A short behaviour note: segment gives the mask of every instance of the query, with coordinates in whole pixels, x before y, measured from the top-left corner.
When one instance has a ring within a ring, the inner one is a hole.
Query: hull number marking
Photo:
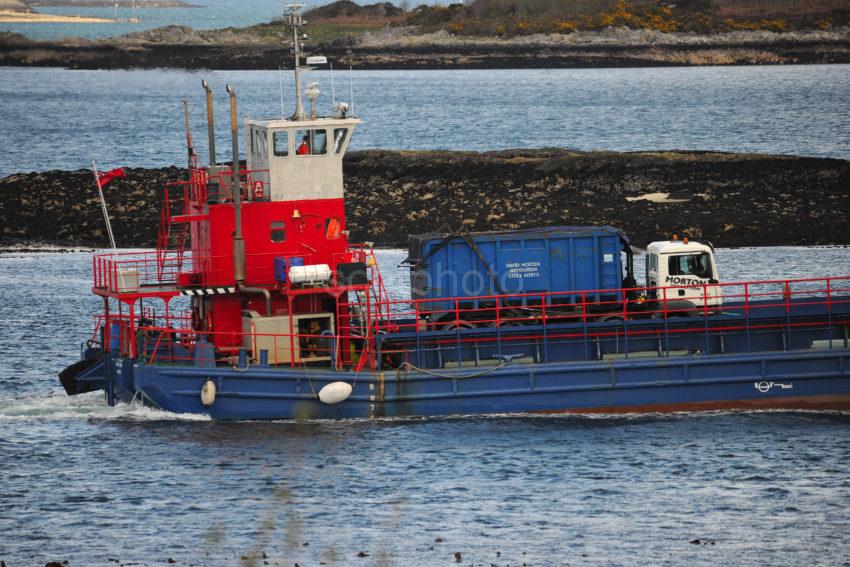
[[[763,381],[759,381],[754,383],[754,387],[761,393],[766,393],[775,388],[783,390],[789,389],[793,389],[793,383],[784,383]]]

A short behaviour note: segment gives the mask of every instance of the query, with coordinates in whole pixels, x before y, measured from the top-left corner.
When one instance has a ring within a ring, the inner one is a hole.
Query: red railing
[[[93,271],[94,287],[112,292],[125,293],[138,293],[142,286],[159,288],[164,291],[169,289],[173,289],[177,282],[177,275],[187,266],[187,259],[178,257],[177,253],[172,251],[163,256],[159,251],[150,250],[148,251],[120,252],[94,255],[93,260]]]
[[[157,259],[159,263],[159,279],[167,271],[169,262],[175,263],[179,271],[181,271],[187,245],[190,243],[191,223],[207,219],[210,183],[217,184],[220,190],[214,202],[230,202],[234,175],[233,171],[224,171],[211,177],[205,169],[190,168],[188,180],[167,183],[164,192],[157,241]],[[240,172],[240,188],[244,200],[268,200],[268,172],[264,170],[249,170]]]
[[[289,367],[316,366],[338,369],[348,366],[357,371],[389,362],[377,358],[388,356],[394,366],[409,361],[417,350],[456,348],[461,361],[461,349],[494,347],[501,352],[542,342],[544,350],[560,341],[625,340],[625,352],[628,357],[628,342],[650,337],[663,342],[669,355],[669,342],[677,337],[702,334],[706,337],[745,330],[748,350],[751,333],[781,330],[790,338],[792,331],[821,329],[833,349],[833,325],[843,325],[844,335],[838,337],[846,349],[850,310],[850,276],[841,277],[759,281],[712,284],[723,288],[724,303],[719,313],[727,317],[704,317],[717,310],[704,305],[686,310],[670,307],[664,298],[679,287],[643,288],[615,291],[616,297],[594,302],[586,299],[601,290],[531,294],[514,294],[479,297],[494,300],[491,307],[473,309],[462,306],[470,298],[451,298],[452,310],[426,309],[434,300],[370,302],[367,295],[361,311],[337,312],[333,329],[320,334],[300,332],[294,323],[290,333],[258,333],[194,331],[188,311],[164,317],[145,309],[132,319],[126,314],[118,314],[96,319],[93,340],[104,325],[105,345],[119,344],[122,353],[132,356],[137,353],[149,364],[191,364],[200,341],[233,346],[216,349],[216,363],[233,365],[260,363]],[[385,338],[397,338],[408,343],[396,348],[375,345],[378,332]],[[491,328],[491,333],[467,335],[460,330],[466,327]],[[637,319],[656,319],[656,325],[635,325]],[[619,323],[600,325],[595,324],[613,318]],[[712,297],[707,283],[702,296]],[[562,325],[566,323],[580,323],[579,327]],[[655,292],[657,300],[645,299]],[[522,299],[523,305],[510,304]]]
[[[642,287],[559,292],[529,293],[408,300],[387,300],[376,305],[377,329],[386,332],[423,331],[441,328],[499,326],[507,324],[535,324],[555,320],[559,322],[580,322],[645,318],[664,319],[683,316],[701,316],[721,311],[725,313],[747,313],[753,309],[752,302],[759,302],[757,309],[783,307],[788,310],[806,305],[823,305],[829,307],[837,303],[846,303],[850,287],[850,276],[705,284],[688,288],[701,290],[698,296],[679,297],[678,292],[683,286]],[[606,296],[606,300],[592,301],[587,298]],[[696,305],[686,306],[683,300],[690,300]],[[722,297],[722,304],[714,304],[717,297]],[[424,326],[421,320],[426,320],[432,325]]]
[[[848,348],[850,323],[850,276],[706,284],[702,286],[701,303],[688,308],[672,302],[679,300],[677,286],[572,292],[497,295],[477,297],[479,307],[472,307],[469,297],[390,302],[391,317],[377,320],[377,331],[386,333],[391,345],[380,347],[381,356],[395,357],[394,364],[408,363],[415,354],[420,361],[423,351],[455,350],[455,359],[461,360],[465,348],[489,348],[499,353],[510,351],[511,347],[534,347],[543,350],[541,361],[550,361],[545,351],[556,343],[584,343],[586,361],[594,358],[587,351],[591,341],[611,340],[629,356],[629,341],[651,338],[658,341],[658,352],[669,354],[671,343],[678,337],[705,337],[705,353],[716,352],[711,341],[730,333],[747,342],[744,352],[750,352],[754,335],[780,331],[784,347],[792,343],[792,331],[817,330],[829,348]],[[723,306],[711,306],[715,287],[722,290]],[[464,333],[463,328],[492,328],[490,333]],[[588,301],[589,297],[605,293],[610,298],[603,301]],[[449,305],[436,310],[433,305],[444,301]],[[636,324],[638,320],[656,320],[650,324]],[[836,326],[841,327],[840,336],[833,336]],[[596,323],[613,320],[618,322],[601,325]],[[707,317],[714,314],[724,317]]]
[[[190,364],[196,359],[196,350],[203,341],[208,343],[223,342],[238,345],[231,348],[217,349],[215,363],[232,365],[261,363],[279,366],[295,367],[314,366],[339,369],[345,364],[357,364],[361,352],[349,353],[347,363],[341,353],[341,342],[338,334],[330,333],[319,334],[311,333],[244,333],[235,331],[205,332],[154,326],[146,326],[137,328],[137,336],[139,340],[138,352],[147,365],[160,364]]]
[[[189,287],[233,286],[233,255],[195,256],[189,251],[182,253],[175,251],[146,250],[139,251],[96,254],[93,258],[93,279],[95,288],[120,293],[140,293],[144,286],[158,288],[149,291],[176,290],[178,285]],[[314,255],[310,253],[284,255],[275,252],[246,254],[246,270],[253,285],[276,285],[272,266],[276,258],[285,258],[289,266],[292,259],[297,257],[307,264],[315,263]],[[388,299],[372,250],[365,251],[358,247],[353,247],[348,251],[335,255],[330,265],[331,273],[330,288],[340,285],[336,267],[341,262],[364,262],[367,266],[369,281],[377,283],[373,302]],[[186,281],[181,280],[180,275],[185,276]]]

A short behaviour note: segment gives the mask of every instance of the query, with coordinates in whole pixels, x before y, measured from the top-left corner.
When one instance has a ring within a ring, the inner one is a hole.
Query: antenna
[[[350,101],[350,113],[353,118],[355,116],[354,107],[354,95],[353,86],[352,67],[350,63],[349,68],[349,79]]]
[[[299,30],[303,23],[300,10],[304,5],[297,3],[284,4],[285,12],[285,20],[292,28],[292,41],[294,60],[296,99],[296,107],[295,120],[304,120],[304,113],[301,94],[301,69],[300,65],[301,51],[301,46],[299,34]]]
[[[284,99],[283,82],[283,75],[282,66],[279,66],[279,92],[280,96],[281,114],[282,119],[285,115]]]
[[[332,92],[332,103],[333,107],[336,107],[335,93],[334,78],[333,69],[333,65],[331,61],[330,66],[331,90]]]

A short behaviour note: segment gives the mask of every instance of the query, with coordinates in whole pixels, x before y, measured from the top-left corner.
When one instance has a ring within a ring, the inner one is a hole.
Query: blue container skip
[[[597,290],[611,290],[611,293],[597,292],[587,295],[588,302],[617,300],[625,278],[631,279],[632,266],[631,249],[627,238],[621,230],[610,227],[574,227],[567,226],[511,231],[414,235],[410,237],[408,263],[411,268],[412,297],[416,299],[469,298],[460,305],[465,309],[495,307],[495,300],[477,296]],[[581,294],[565,294],[547,298],[548,304],[566,304],[581,302]],[[428,301],[428,308],[437,311],[453,309],[453,301]],[[528,300],[517,298],[503,304],[524,305]],[[627,272],[624,277],[624,256]]]

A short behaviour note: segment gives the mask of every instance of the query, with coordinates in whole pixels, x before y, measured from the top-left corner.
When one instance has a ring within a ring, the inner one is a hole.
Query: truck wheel
[[[468,321],[462,320],[457,321],[451,321],[445,324],[441,328],[441,330],[470,329],[476,328],[474,324]]]
[[[497,323],[494,321],[488,324],[489,326],[496,327],[516,327],[521,326],[521,323],[517,321],[507,320],[502,320]]]
[[[601,322],[618,321],[623,321],[624,319],[622,315],[607,315],[602,317],[598,320]]]

